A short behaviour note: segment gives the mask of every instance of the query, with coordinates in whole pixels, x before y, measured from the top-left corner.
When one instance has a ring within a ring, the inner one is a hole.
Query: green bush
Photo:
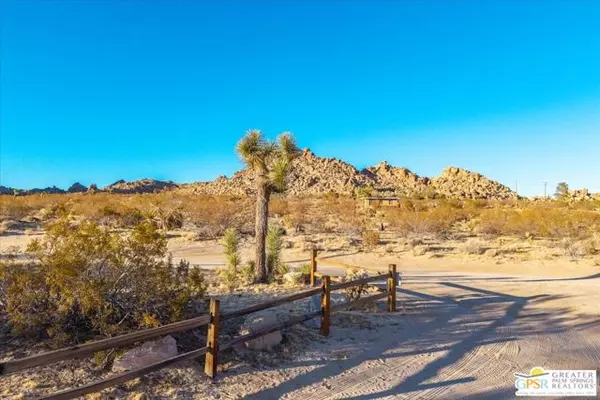
[[[271,279],[278,277],[280,277],[289,271],[289,267],[281,261],[282,240],[283,230],[280,226],[270,226],[266,238],[267,262],[267,266]]]
[[[183,260],[175,266],[167,255],[167,242],[165,236],[151,223],[138,224],[129,235],[116,234],[88,219],[75,228],[65,216],[46,226],[46,235],[43,240],[36,239],[29,244],[28,250],[36,260],[30,263],[5,262],[0,265],[0,307],[4,308],[15,333],[30,333],[45,334],[60,342],[78,341],[97,334],[109,336],[137,329],[171,322],[184,318],[191,302],[202,297],[206,288],[203,275]]]
[[[240,275],[243,281],[247,284],[254,282],[255,278],[255,262],[252,260],[246,262],[242,267],[240,271]]]
[[[230,228],[225,231],[222,241],[227,264],[226,268],[220,271],[220,275],[230,292],[239,286],[238,268],[241,263],[239,253],[239,241],[237,233],[234,228]]]
[[[305,263],[300,266],[300,272],[302,279],[302,283],[309,283],[310,281],[311,269],[311,265]]]

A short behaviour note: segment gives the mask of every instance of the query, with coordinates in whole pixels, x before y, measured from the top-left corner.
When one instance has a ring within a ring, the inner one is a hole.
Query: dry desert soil
[[[165,370],[127,385],[105,391],[91,398],[113,398],[276,399],[505,399],[514,397],[514,373],[525,373],[537,366],[547,369],[600,369],[600,267],[590,260],[574,262],[564,258],[498,261],[486,256],[433,257],[381,252],[336,251],[320,253],[319,271],[333,275],[343,275],[345,263],[386,271],[388,263],[396,263],[403,277],[398,296],[398,313],[386,313],[384,301],[372,309],[344,312],[334,315],[331,335],[327,339],[305,326],[294,327],[283,334],[289,344],[272,351],[291,355],[269,354],[249,360],[242,357],[225,362],[217,380],[211,383],[202,373],[198,363],[189,363]],[[50,367],[42,367],[25,374],[1,378],[1,398],[27,398],[84,382],[91,377],[75,367],[64,368],[58,373]],[[217,242],[192,243],[173,239],[169,245],[175,259],[183,257],[206,269],[222,266],[223,258]],[[307,261],[307,252],[295,246],[284,252],[285,259],[293,266]],[[3,236],[3,247],[23,245],[25,238],[20,236]],[[245,243],[243,254],[251,254],[251,243]],[[297,287],[287,291],[303,290]]]

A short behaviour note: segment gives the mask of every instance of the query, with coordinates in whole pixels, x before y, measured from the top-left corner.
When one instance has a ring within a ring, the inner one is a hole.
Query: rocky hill
[[[353,166],[339,159],[318,157],[309,150],[304,150],[301,156],[294,161],[293,171],[288,178],[288,187],[287,194],[293,196],[321,194],[331,192],[342,194],[353,194],[358,187],[371,187],[388,192],[393,191],[399,195],[410,196],[424,194],[437,194],[455,198],[490,199],[504,199],[515,198],[516,194],[511,189],[480,174],[455,167],[446,168],[438,178],[421,177],[405,168],[394,167],[385,162],[359,171]],[[230,179],[222,176],[214,181],[194,183],[182,186],[182,190],[190,191],[198,194],[221,195],[241,195],[253,193],[253,176],[251,172],[244,170],[235,173]]]
[[[421,177],[407,169],[402,167],[394,167],[384,161],[375,166],[366,168],[361,173],[366,176],[372,181],[371,185],[382,189],[393,190],[400,195],[409,196],[417,193],[421,193],[426,191],[431,182],[429,178],[425,177]]]
[[[292,196],[315,195],[327,193],[353,194],[357,188],[370,187],[386,192],[405,196],[426,195],[430,196],[436,194],[452,198],[493,199],[504,199],[515,198],[516,194],[506,186],[491,180],[478,173],[455,167],[446,168],[439,177],[421,177],[407,169],[391,166],[385,161],[375,166],[358,171],[355,167],[339,159],[318,157],[308,149],[303,151],[300,157],[293,161],[294,167],[288,178],[288,187],[287,194]],[[243,195],[252,194],[254,190],[254,177],[251,171],[240,170],[230,178],[222,176],[211,182],[198,182],[180,185],[172,182],[147,179],[127,182],[120,180],[99,190],[94,184],[89,189],[78,183],[71,186],[67,192],[74,192],[145,193],[152,193],[167,190],[177,190],[189,193],[213,195]],[[17,194],[48,193],[65,193],[66,191],[53,187],[52,188],[17,191]],[[0,194],[15,194],[12,188],[0,187]]]
[[[180,187],[176,183],[169,181],[162,181],[146,178],[141,180],[131,181],[120,180],[103,188],[102,191],[113,193],[125,193],[129,194],[134,193],[153,193],[165,190],[169,190]]]
[[[507,199],[516,197],[516,193],[506,186],[494,181],[488,179],[481,174],[462,169],[455,167],[447,167],[439,177],[432,178],[430,184],[435,192],[449,198],[494,199]]]
[[[168,181],[162,181],[150,179],[140,179],[142,180],[128,181],[120,180],[99,190],[95,184],[91,184],[89,188],[77,182],[72,185],[66,190],[61,189],[54,186],[45,188],[23,189],[17,189],[0,185],[0,194],[15,195],[29,195],[42,193],[49,194],[82,193],[87,192],[91,193],[98,192],[121,193],[153,193],[177,188],[181,185]]]

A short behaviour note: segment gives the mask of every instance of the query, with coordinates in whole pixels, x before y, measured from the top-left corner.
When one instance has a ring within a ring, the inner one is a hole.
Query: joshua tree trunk
[[[255,266],[255,277],[257,282],[266,282],[268,278],[269,272],[267,268],[266,257],[266,238],[268,227],[268,207],[270,195],[270,188],[269,183],[266,179],[262,178],[257,181],[256,215],[255,228],[256,251]]]

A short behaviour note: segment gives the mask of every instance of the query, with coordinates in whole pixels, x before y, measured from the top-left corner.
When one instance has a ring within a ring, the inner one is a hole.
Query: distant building
[[[398,207],[400,203],[398,197],[387,197],[371,196],[373,197],[368,197],[364,199],[364,203],[367,207],[371,206],[378,207],[376,206]]]

